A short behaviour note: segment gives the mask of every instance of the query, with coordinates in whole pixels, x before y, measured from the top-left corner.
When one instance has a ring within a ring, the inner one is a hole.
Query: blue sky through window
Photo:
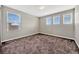
[[[19,24],[20,22],[19,16],[15,14],[9,13],[8,14],[8,19],[9,23],[14,23]]]

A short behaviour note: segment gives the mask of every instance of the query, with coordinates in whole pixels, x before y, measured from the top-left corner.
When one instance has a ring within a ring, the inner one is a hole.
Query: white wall
[[[2,24],[3,22],[2,26],[3,24],[3,39],[0,41],[3,41],[1,42],[6,41],[14,39],[19,38],[26,36],[27,36],[38,33],[38,18],[34,16],[29,15],[23,12],[13,9],[6,7],[4,8],[3,9],[3,19]],[[7,33],[7,15],[6,17],[7,13],[7,12],[11,11],[9,12],[15,12],[21,15],[22,19],[21,29],[20,30],[8,31]]]
[[[0,8],[0,28],[1,26],[1,6]],[[1,39],[1,27],[0,29],[0,41]]]
[[[0,8],[0,43],[1,41],[1,6]]]
[[[66,24],[68,25],[64,24],[63,25],[63,20],[61,20],[61,24],[59,25],[52,25],[54,24],[50,25],[46,25],[46,21],[45,17],[41,17],[40,20],[40,32],[45,34],[57,36],[71,39],[74,39],[74,26],[74,22],[73,23],[71,24]],[[57,14],[60,15],[64,13],[62,13]],[[49,15],[53,17],[55,15]],[[73,11],[68,11],[71,12]],[[73,22],[74,20],[73,18]],[[47,17],[47,16],[46,15],[46,17]]]
[[[0,5],[0,45],[1,47],[1,43],[2,35],[2,10]]]
[[[75,41],[77,44],[79,48],[79,6],[76,6],[75,9]]]

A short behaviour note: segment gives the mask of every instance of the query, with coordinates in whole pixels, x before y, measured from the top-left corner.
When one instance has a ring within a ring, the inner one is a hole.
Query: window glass
[[[51,25],[52,23],[52,17],[46,17],[46,23],[47,25]]]
[[[8,13],[8,21],[9,23],[19,25],[20,23],[20,19],[18,15],[10,13]]]
[[[60,24],[61,18],[60,16],[54,16],[53,19],[53,24]]]
[[[65,14],[67,15],[63,15],[63,24],[72,24],[72,14]]]
[[[20,14],[15,13],[11,12],[8,12],[7,15],[7,31],[12,31],[20,29],[21,22],[21,18]]]

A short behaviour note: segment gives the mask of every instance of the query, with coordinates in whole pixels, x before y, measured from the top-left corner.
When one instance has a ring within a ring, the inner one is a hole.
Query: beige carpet
[[[7,42],[5,42],[5,45],[3,42],[2,50],[4,54],[78,54],[79,53],[78,48],[74,41],[72,40],[61,38],[56,37],[47,35],[39,34],[35,35],[33,35],[28,37],[22,38],[15,40]]]

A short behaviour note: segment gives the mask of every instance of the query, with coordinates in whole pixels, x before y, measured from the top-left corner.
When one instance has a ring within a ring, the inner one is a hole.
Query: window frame
[[[9,24],[8,15],[9,13],[14,14],[18,16],[19,16],[19,20],[20,24],[18,26],[20,27],[17,29],[16,30],[20,30],[21,28],[22,18],[21,14],[17,13],[18,12],[7,11],[7,13],[5,14],[7,14],[6,18],[7,18],[7,32],[10,31],[12,31],[8,29],[9,27],[8,22]],[[14,31],[15,31],[15,30],[14,30]]]
[[[45,17],[46,21],[46,25],[52,25],[52,16],[49,16]],[[48,18],[49,18],[49,19],[48,20]],[[49,22],[49,20],[50,20],[50,21]]]
[[[63,20],[63,24],[67,24],[65,25],[69,24],[73,24],[73,12],[69,12],[71,13],[66,13],[62,15],[63,19],[61,20]],[[65,23],[64,18],[66,15],[70,15],[70,23]]]
[[[59,25],[61,24],[61,15],[57,15],[59,14],[53,16],[53,25]],[[57,24],[58,23],[54,23],[55,17],[58,17],[56,16],[60,16],[60,22]]]

